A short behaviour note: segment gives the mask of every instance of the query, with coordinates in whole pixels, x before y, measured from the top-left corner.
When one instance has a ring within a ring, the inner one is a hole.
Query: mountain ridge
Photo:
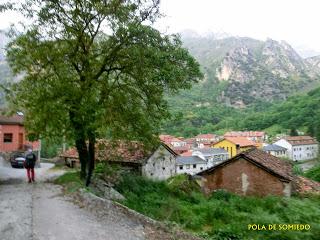
[[[227,105],[241,108],[256,101],[263,101],[284,100],[294,92],[312,88],[320,84],[320,61],[318,61],[319,56],[303,59],[289,44],[284,41],[279,42],[271,39],[262,41],[246,37],[230,37],[219,39],[198,36],[194,37],[182,37],[183,44],[200,63],[205,76],[205,81],[217,86],[224,82],[225,87],[216,97],[216,102],[222,102]]]

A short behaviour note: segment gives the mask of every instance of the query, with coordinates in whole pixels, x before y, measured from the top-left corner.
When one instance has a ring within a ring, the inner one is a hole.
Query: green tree
[[[7,57],[14,74],[23,74],[23,79],[18,83],[13,85],[9,98],[13,109],[23,109],[26,114],[26,127],[36,136],[64,136],[68,139],[74,139],[81,164],[81,178],[86,178],[86,185],[90,184],[91,175],[94,168],[95,142],[99,133],[107,134],[111,139],[135,139],[147,142],[154,140],[161,121],[169,116],[167,103],[164,99],[165,93],[174,93],[183,88],[188,88],[202,76],[198,64],[181,45],[179,36],[162,34],[151,26],[159,17],[159,0],[111,0],[107,1],[95,0],[88,1],[76,0],[49,1],[27,0],[19,5],[6,4],[0,8],[15,10],[23,14],[31,23],[20,33],[16,34],[14,40],[7,46]]]

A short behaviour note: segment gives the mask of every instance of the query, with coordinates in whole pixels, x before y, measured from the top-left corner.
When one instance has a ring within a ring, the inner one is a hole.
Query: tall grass
[[[189,181],[181,176],[161,182],[151,181],[139,176],[131,175],[125,175],[116,187],[126,198],[123,203],[129,207],[160,221],[167,221],[178,224],[187,230],[194,232],[200,236],[207,239],[291,239],[296,240],[305,239],[319,239],[320,233],[320,197],[302,198],[286,198],[270,196],[264,198],[252,197],[242,197],[222,191],[215,192],[211,196],[206,197]],[[248,224],[309,224],[312,228],[308,231],[258,231],[248,230]]]

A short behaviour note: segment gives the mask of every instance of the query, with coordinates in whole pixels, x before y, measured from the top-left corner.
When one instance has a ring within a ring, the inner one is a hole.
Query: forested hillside
[[[222,133],[228,130],[265,130],[272,135],[279,133],[287,133],[291,130],[297,129],[314,135],[319,134],[317,126],[319,113],[316,107],[319,101],[320,85],[320,56],[302,59],[290,45],[284,42],[279,42],[269,39],[265,42],[249,38],[242,38],[230,37],[221,39],[192,36],[183,36],[184,44],[200,63],[205,77],[202,81],[196,84],[189,90],[182,91],[177,95],[169,96],[168,100],[172,110],[172,119],[164,125],[163,132],[184,136],[191,136],[201,133],[209,132]]]
[[[245,109],[237,109],[216,103],[215,105],[194,107],[192,108],[185,103],[183,104],[176,102],[173,108],[173,119],[165,124],[163,131],[180,136],[191,136],[199,133],[208,132],[222,133],[228,130],[266,130],[269,134],[274,135],[277,133],[288,133],[292,130],[299,130],[309,134],[315,136],[320,140],[320,110],[319,106],[320,98],[320,88],[318,88],[306,93],[290,97],[285,101],[271,102],[273,103],[258,102],[251,106]],[[184,107],[179,107],[179,103]]]

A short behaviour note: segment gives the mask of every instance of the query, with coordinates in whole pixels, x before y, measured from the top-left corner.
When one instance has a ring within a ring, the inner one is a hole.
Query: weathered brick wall
[[[243,159],[241,159],[217,169],[209,175],[204,176],[202,183],[205,192],[209,193],[217,189],[222,189],[242,195],[255,195],[259,196],[274,195],[284,195],[284,191],[287,184],[282,182],[276,177],[258,167],[251,163]],[[288,191],[289,186],[287,186],[286,191]]]

